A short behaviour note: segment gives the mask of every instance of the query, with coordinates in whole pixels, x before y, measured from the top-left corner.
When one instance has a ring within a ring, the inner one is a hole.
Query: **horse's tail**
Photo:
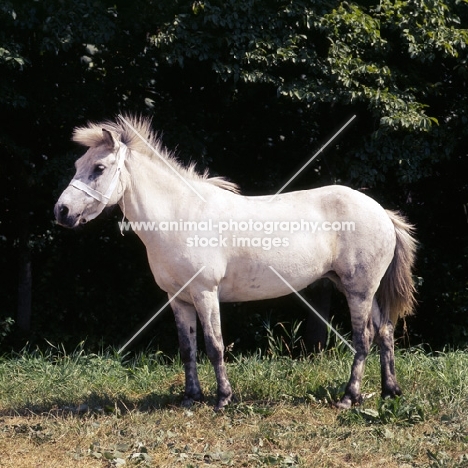
[[[385,210],[393,223],[396,235],[396,243],[394,256],[391,263],[383,277],[379,288],[377,292],[377,298],[385,324],[389,319],[395,325],[398,319],[412,313],[416,303],[415,294],[415,289],[412,274],[417,244],[416,240],[412,235],[414,231],[414,227],[408,223],[402,216],[395,212],[387,210]]]

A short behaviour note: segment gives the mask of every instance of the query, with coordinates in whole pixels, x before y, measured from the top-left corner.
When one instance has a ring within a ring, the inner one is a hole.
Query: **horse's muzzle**
[[[54,214],[58,224],[65,227],[70,228],[76,227],[79,221],[80,215],[71,215],[68,206],[64,204],[57,203],[54,208]],[[84,224],[87,221],[83,219]]]

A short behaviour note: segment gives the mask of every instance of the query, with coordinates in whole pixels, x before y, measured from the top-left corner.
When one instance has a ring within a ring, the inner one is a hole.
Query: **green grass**
[[[26,352],[0,359],[0,466],[92,467],[127,466],[170,466],[193,467],[203,466],[360,467],[468,467],[468,352],[458,351],[428,354],[419,349],[396,352],[397,373],[405,395],[395,400],[379,399],[380,377],[379,360],[375,352],[369,356],[363,388],[367,398],[362,406],[340,412],[331,407],[330,402],[340,398],[347,380],[352,357],[346,350],[332,350],[307,359],[265,358],[259,353],[252,356],[230,356],[227,363],[229,375],[238,401],[219,414],[212,410],[216,388],[211,364],[202,358],[199,365],[200,379],[208,401],[189,410],[179,407],[184,382],[183,367],[178,359],[170,360],[158,354],[142,354],[132,359],[119,357],[113,352],[89,354],[80,348],[69,354],[59,347],[50,347],[46,352]]]

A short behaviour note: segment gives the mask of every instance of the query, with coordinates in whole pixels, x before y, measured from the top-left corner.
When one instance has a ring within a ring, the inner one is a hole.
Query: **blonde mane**
[[[239,188],[235,183],[228,181],[222,177],[209,177],[209,173],[207,169],[201,174],[195,169],[195,163],[191,163],[189,166],[185,167],[176,159],[174,155],[164,148],[161,142],[151,128],[151,120],[147,118],[140,116],[125,115],[123,118],[119,117],[114,121],[109,120],[97,123],[93,123],[89,122],[86,126],[74,128],[72,140],[86,147],[96,147],[105,143],[104,135],[102,130],[105,129],[118,136],[119,140],[131,150],[141,153],[156,160],[153,156],[155,151],[161,157],[165,159],[172,167],[184,177],[197,180],[202,180],[229,191],[239,193]],[[130,123],[133,128],[127,125],[126,121]]]

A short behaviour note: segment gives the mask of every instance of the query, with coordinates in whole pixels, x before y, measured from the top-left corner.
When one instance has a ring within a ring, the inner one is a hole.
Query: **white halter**
[[[86,184],[79,180],[74,179],[68,184],[84,192],[104,205],[107,205],[118,183],[120,178],[120,174],[123,167],[125,161],[127,148],[125,145],[121,144],[116,156],[117,162],[117,168],[106,192],[102,193],[92,188]]]

